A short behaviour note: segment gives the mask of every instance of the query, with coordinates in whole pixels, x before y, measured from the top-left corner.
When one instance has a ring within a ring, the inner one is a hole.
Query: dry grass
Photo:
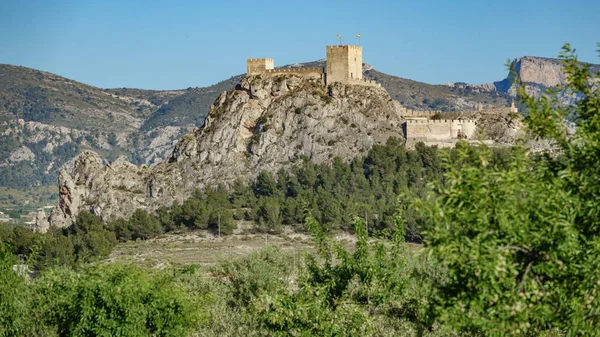
[[[250,231],[251,223],[241,222],[233,234],[219,238],[208,231],[195,231],[173,234],[165,234],[153,239],[142,241],[133,241],[119,244],[113,251],[106,262],[131,262],[147,268],[163,268],[167,266],[179,267],[192,264],[206,267],[211,266],[222,260],[228,260],[246,256],[267,246],[279,246],[283,252],[292,256],[300,257],[306,253],[316,253],[316,248],[312,239],[308,234],[295,232],[291,226],[286,227],[282,233],[277,235],[265,234],[255,234]],[[356,241],[356,235],[346,232],[338,232],[331,235],[332,240],[353,251]],[[410,244],[411,250],[418,251],[422,246]]]
[[[130,262],[151,268],[159,268],[170,265],[179,266],[194,264],[205,266],[213,265],[219,261],[248,255],[253,252],[261,249],[268,245],[275,245],[280,247],[284,252],[301,255],[305,252],[314,251],[314,247],[311,239],[308,235],[296,234],[292,237],[285,234],[280,235],[260,234],[247,234],[239,233],[219,238],[206,231],[194,231],[180,234],[166,234],[156,238],[144,241],[134,241],[119,244],[108,258],[108,262]]]

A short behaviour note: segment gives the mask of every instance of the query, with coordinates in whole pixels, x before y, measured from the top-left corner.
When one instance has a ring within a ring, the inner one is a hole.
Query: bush
[[[194,304],[168,273],[159,273],[151,278],[137,267],[130,265],[111,265],[107,266],[86,267],[80,272],[64,269],[51,269],[36,284],[38,293],[43,295],[43,308],[47,314],[45,323],[56,328],[59,335],[92,336],[183,336],[194,326],[196,317]]]

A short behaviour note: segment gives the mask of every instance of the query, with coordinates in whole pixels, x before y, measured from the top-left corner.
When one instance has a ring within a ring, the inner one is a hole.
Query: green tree
[[[276,197],[263,197],[259,199],[257,216],[258,216],[259,229],[264,232],[273,232],[277,233],[281,231],[282,218],[281,213],[281,207],[279,199]]]
[[[534,135],[552,139],[560,150],[559,154],[528,155],[524,149],[519,147],[509,153],[508,164],[493,164],[494,153],[483,145],[479,148],[462,147],[455,152],[456,160],[446,162],[445,180],[433,184],[433,193],[427,198],[415,201],[413,206],[425,216],[431,227],[424,235],[429,252],[448,267],[449,281],[439,285],[440,295],[437,313],[441,321],[460,330],[486,335],[596,335],[600,320],[598,314],[600,303],[600,188],[600,142],[600,89],[597,85],[600,75],[590,73],[588,66],[579,64],[569,45],[565,46],[560,56],[563,60],[568,83],[562,90],[579,94],[576,106],[565,106],[550,92],[538,99],[528,95],[522,85],[519,94],[528,111],[527,125]],[[565,124],[566,118],[572,118],[577,124],[576,134],[569,138]]]
[[[163,228],[162,228],[158,219],[147,212],[141,209],[137,209],[132,215],[128,222],[128,227],[131,234],[131,238],[134,240],[138,238],[143,240],[151,238],[163,232]]]

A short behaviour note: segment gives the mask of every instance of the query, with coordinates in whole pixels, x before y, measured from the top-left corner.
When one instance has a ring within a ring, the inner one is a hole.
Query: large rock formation
[[[507,77],[503,81],[494,82],[496,89],[501,92],[506,93],[512,96],[516,96],[516,86],[513,81],[516,73],[522,82],[526,84],[526,88],[529,94],[539,97],[548,88],[560,87],[566,84],[566,76],[563,64],[560,59],[526,56],[515,59],[510,66],[514,70],[515,74],[509,73]],[[563,92],[560,95],[560,99],[563,103],[568,104],[574,103],[578,96],[575,93]],[[597,73],[600,69],[600,65],[594,64],[588,64],[592,73]]]
[[[305,156],[316,162],[325,162],[337,156],[348,160],[361,153],[365,153],[375,144],[383,143],[391,136],[402,137],[400,106],[383,88],[336,84],[326,87],[318,80],[311,80],[289,75],[269,79],[253,76],[245,78],[234,90],[222,93],[212,105],[204,126],[185,136],[179,141],[168,160],[150,168],[124,163],[105,164],[94,152],[86,152],[78,157],[71,172],[62,169],[59,176],[60,194],[60,205],[49,218],[50,222],[59,226],[69,225],[80,210],[90,210],[106,219],[114,217],[128,217],[138,208],[152,210],[163,205],[170,205],[175,199],[182,203],[196,188],[219,184],[231,185],[236,179],[249,180],[263,170],[274,172],[292,165]]]

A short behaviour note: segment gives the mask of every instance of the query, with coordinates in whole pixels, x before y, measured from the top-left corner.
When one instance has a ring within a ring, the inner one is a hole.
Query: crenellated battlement
[[[317,68],[282,68],[272,69],[266,70],[266,73],[287,73],[294,74],[313,73],[318,73],[318,72],[322,73],[324,72],[323,68],[315,67]]]
[[[257,61],[270,61],[274,62],[274,59],[270,58],[248,58],[247,60],[252,62]]]
[[[463,123],[470,123],[474,124],[476,120],[468,119],[446,119],[442,120],[406,120],[406,123],[411,124],[444,124]]]
[[[326,48],[327,50],[332,49],[349,49],[358,50],[362,50],[362,48],[361,46],[349,45],[332,45],[330,46],[326,46]]]
[[[401,113],[402,116],[407,117],[426,117],[430,118],[436,115],[437,114],[441,114],[444,112],[437,110],[439,111],[424,111],[408,109],[404,109]]]

